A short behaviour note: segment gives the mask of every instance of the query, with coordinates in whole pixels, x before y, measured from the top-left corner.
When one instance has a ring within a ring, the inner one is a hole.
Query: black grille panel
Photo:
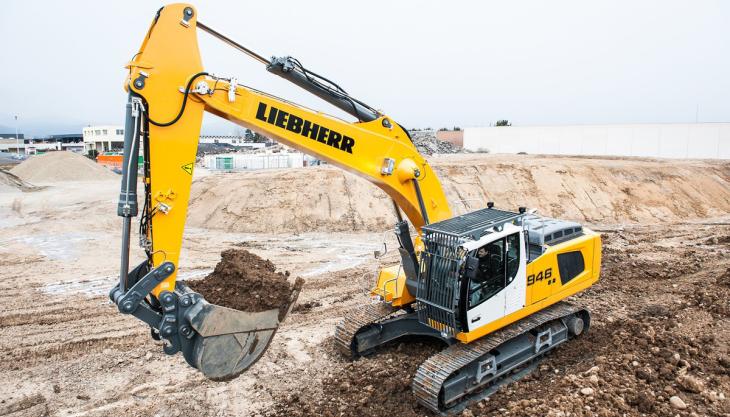
[[[474,239],[479,239],[483,235],[485,231],[495,226],[510,222],[524,216],[524,214],[491,208],[486,208],[428,225],[424,227],[424,231],[432,231],[462,237],[470,237]]]
[[[419,321],[447,335],[452,337],[458,332],[460,327],[457,319],[459,290],[459,272],[462,256],[457,252],[460,243],[458,237],[440,233],[432,232],[424,239],[425,249],[421,256],[419,282],[417,294]]]

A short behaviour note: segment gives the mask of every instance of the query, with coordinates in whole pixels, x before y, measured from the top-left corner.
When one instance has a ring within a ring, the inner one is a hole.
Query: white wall
[[[604,125],[541,126],[519,127],[484,127],[464,129],[464,148],[473,151],[483,150],[493,153],[512,153],[525,152],[529,154],[596,155],[655,157],[670,158],[730,159],[730,123],[698,123],[696,124],[650,124]]]

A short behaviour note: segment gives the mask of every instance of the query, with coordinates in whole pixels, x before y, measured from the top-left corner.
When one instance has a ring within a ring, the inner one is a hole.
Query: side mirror
[[[479,258],[472,256],[468,255],[466,258],[464,276],[470,280],[474,279],[477,275],[479,270]]]

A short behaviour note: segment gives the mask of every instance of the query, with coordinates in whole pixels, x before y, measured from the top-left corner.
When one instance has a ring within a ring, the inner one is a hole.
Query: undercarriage
[[[384,303],[364,306],[346,316],[336,329],[335,337],[339,348],[344,354],[355,358],[375,352],[377,348],[397,340],[415,337],[430,337],[444,342],[447,347],[430,357],[420,365],[412,381],[412,388],[414,395],[420,404],[439,414],[450,415],[461,411],[470,404],[490,396],[500,387],[523,377],[531,371],[544,355],[563,343],[586,332],[590,325],[590,314],[587,309],[567,302],[560,302],[494,332],[476,341],[466,344],[450,338],[418,321],[416,308],[396,309]]]

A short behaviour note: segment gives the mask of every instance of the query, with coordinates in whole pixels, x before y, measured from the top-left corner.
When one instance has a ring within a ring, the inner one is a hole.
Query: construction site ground
[[[181,279],[199,279],[210,273],[225,248],[243,248],[275,263],[278,269],[307,280],[296,307],[280,328],[266,355],[248,372],[230,382],[211,382],[186,364],[181,356],[166,356],[141,322],[118,313],[106,297],[118,274],[121,221],[115,216],[119,179],[71,181],[36,180],[37,191],[0,191],[0,380],[0,415],[23,416],[432,416],[415,402],[408,383],[419,364],[440,347],[431,343],[400,343],[384,348],[379,354],[352,362],[336,352],[333,339],[335,325],[349,309],[368,302],[367,291],[378,265],[396,263],[389,202],[374,186],[329,167],[294,170],[197,175],[190,212],[180,264]],[[549,354],[533,374],[465,410],[464,415],[561,416],[730,416],[730,164],[721,162],[484,155],[431,156],[456,213],[484,206],[489,198],[501,208],[538,207],[542,213],[580,221],[604,234],[603,267],[600,283],[572,300],[586,305],[594,315],[589,333]],[[382,250],[385,239],[390,252],[377,261],[372,251]],[[135,248],[132,259],[142,260],[142,252]]]

